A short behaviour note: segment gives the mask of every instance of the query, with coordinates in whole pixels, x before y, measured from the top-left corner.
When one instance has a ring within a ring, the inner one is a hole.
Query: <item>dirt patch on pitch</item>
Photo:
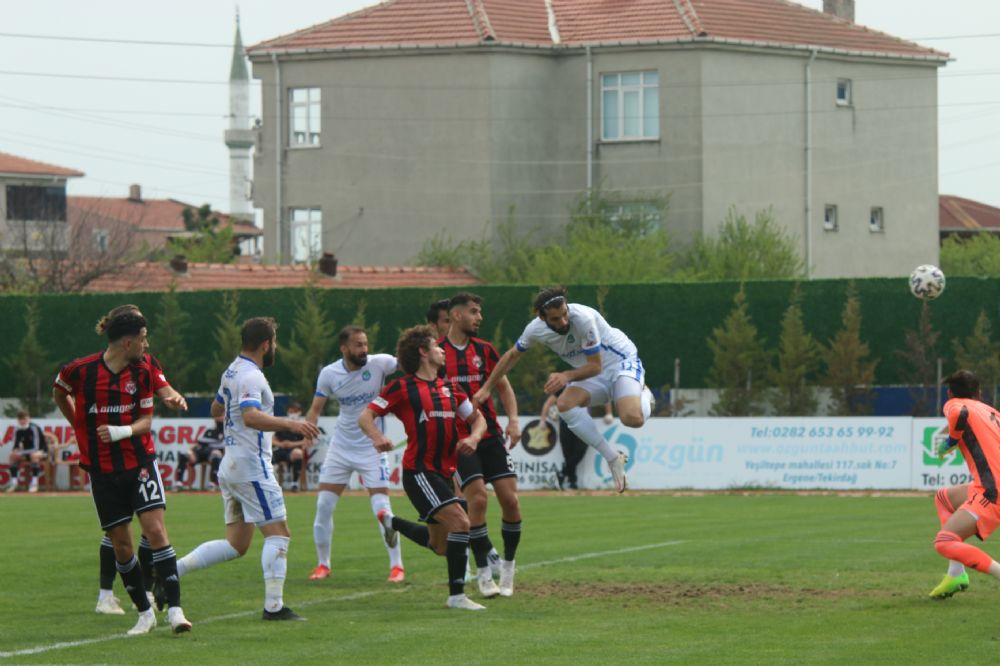
[[[552,597],[564,600],[605,599],[615,599],[623,601],[639,601],[678,606],[714,602],[723,604],[743,600],[753,601],[772,600],[788,603],[853,598],[867,598],[900,596],[896,591],[800,588],[765,584],[686,584],[682,586],[665,583],[661,585],[645,583],[641,584],[546,582],[520,587],[518,595],[546,598]]]

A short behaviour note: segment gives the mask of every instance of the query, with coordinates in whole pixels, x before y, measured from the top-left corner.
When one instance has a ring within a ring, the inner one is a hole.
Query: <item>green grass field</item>
[[[292,533],[285,601],[309,622],[266,624],[259,619],[263,593],[259,534],[246,557],[183,578],[183,605],[195,631],[175,638],[163,624],[151,635],[124,638],[136,617],[95,615],[99,534],[90,496],[18,496],[1,497],[3,594],[0,649],[1,663],[62,663],[431,664],[454,663],[556,664],[881,664],[994,663],[1000,632],[1000,584],[975,572],[970,591],[939,603],[925,597],[944,572],[945,564],[930,545],[938,524],[931,497],[768,494],[579,496],[541,495],[522,497],[524,524],[514,598],[485,601],[487,612],[446,610],[445,560],[403,540],[407,582],[400,587],[386,583],[387,559],[365,496],[345,496],[336,510],[332,578],[317,583],[306,580],[316,558],[312,542],[313,494],[287,496]],[[172,542],[179,554],[222,534],[221,500],[215,495],[173,495],[166,515]],[[405,497],[393,497],[395,511],[406,518],[414,515]],[[119,579],[115,594],[127,601]]]

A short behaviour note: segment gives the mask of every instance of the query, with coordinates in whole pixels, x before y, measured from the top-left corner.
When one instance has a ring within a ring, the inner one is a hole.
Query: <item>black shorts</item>
[[[505,446],[505,440],[501,435],[479,441],[475,454],[458,456],[456,476],[462,490],[470,483],[477,479],[483,479],[486,484],[501,478],[517,476],[513,468],[512,460]]]
[[[209,445],[205,444],[197,444],[192,451],[193,458],[190,462],[195,463],[201,463],[210,462],[216,449]],[[215,457],[221,457],[221,451],[220,455]]]
[[[430,472],[419,472],[403,469],[402,474],[402,485],[411,503],[418,512],[421,520],[428,523],[435,523],[433,516],[439,509],[448,504],[456,503],[459,501],[454,492],[451,480],[438,473]]]
[[[102,529],[106,530],[120,524],[130,522],[134,514],[140,514],[156,508],[165,508],[165,497],[162,479],[155,461],[150,461],[144,465],[124,472],[108,474],[91,475],[92,494]]]
[[[301,446],[289,447],[291,448],[277,447],[273,448],[272,453],[272,465],[276,465],[280,463],[291,463],[291,455],[294,450],[301,450]]]

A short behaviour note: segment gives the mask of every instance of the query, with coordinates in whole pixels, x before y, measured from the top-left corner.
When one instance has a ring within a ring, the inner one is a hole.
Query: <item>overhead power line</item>
[[[232,48],[232,44],[196,42],[186,42],[108,38],[34,34],[0,32],[0,37],[65,41],[98,43],[121,44],[147,46],[165,46],[188,47],[217,48]]]

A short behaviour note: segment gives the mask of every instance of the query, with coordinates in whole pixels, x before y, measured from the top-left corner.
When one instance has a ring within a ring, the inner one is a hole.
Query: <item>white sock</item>
[[[203,543],[197,547],[189,554],[177,560],[177,566],[178,576],[183,576],[188,573],[239,557],[239,553],[227,540],[215,540]]]
[[[321,490],[318,494],[316,512],[313,528],[314,534],[314,541],[317,553],[318,563],[330,567],[330,558],[332,538],[334,529],[333,514],[339,495],[330,491]]]
[[[965,567],[961,562],[950,560],[949,562],[948,575],[954,577],[960,576],[965,573]]]
[[[392,514],[389,496],[384,493],[376,493],[370,496],[371,507],[376,519],[380,533],[384,537],[385,528],[377,518],[379,511],[385,510]],[[400,540],[398,539],[395,547],[390,548],[386,544],[386,549],[389,556],[390,563],[390,567],[402,567]]]
[[[590,446],[595,449],[609,462],[616,460],[619,453],[604,439],[586,408],[582,407],[576,407],[564,412],[560,412],[560,417],[577,436]]]
[[[287,569],[287,553],[290,541],[289,537],[273,536],[265,537],[261,558],[265,588],[265,596],[264,609],[270,612],[278,612],[283,606],[283,586],[285,581]]]
[[[109,589],[108,590],[100,589],[99,592],[98,602],[102,601],[113,596],[113,591]]]

